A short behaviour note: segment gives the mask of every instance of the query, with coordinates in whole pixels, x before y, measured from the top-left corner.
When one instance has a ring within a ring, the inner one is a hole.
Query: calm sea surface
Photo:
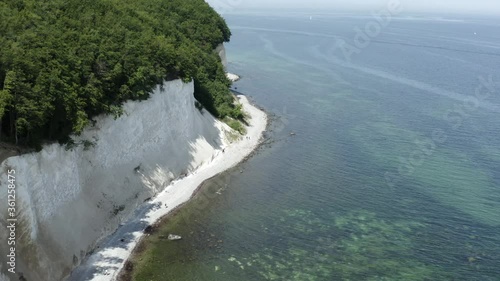
[[[151,268],[143,268],[136,273],[145,280],[193,281],[314,280],[465,280],[500,280],[500,20],[469,17],[398,17],[367,42],[358,37],[356,28],[364,29],[373,18],[336,14],[298,14],[269,14],[225,15],[234,35],[227,48],[230,71],[240,74],[244,78],[233,86],[272,114],[273,123],[266,134],[267,142],[254,157],[239,167],[210,181],[196,199],[169,221],[161,232],[181,234],[184,239],[175,243],[153,237],[154,245],[147,250],[157,252]]]

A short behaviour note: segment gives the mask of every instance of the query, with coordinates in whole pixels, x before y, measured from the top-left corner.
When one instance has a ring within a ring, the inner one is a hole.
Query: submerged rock
[[[169,234],[167,238],[169,240],[173,241],[182,239],[182,237],[178,235],[170,234]]]

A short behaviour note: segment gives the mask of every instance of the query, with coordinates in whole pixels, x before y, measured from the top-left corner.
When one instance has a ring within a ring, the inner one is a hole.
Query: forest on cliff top
[[[230,83],[225,76],[223,66],[214,50],[220,43],[229,41],[231,34],[224,20],[203,0],[5,0],[0,2],[0,92],[1,140],[9,143],[40,148],[41,144],[54,141],[69,142],[71,134],[79,134],[99,114],[112,114],[118,117],[122,112],[121,106],[125,101],[147,99],[152,89],[165,80],[180,78],[187,82],[194,78],[196,99],[215,116],[221,118],[229,117],[237,119],[242,117],[241,109],[233,104],[233,98],[228,88]]]

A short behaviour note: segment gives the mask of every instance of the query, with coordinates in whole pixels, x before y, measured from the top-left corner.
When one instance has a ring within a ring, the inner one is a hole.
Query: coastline
[[[246,126],[247,134],[225,148],[223,153],[218,153],[211,162],[205,164],[186,177],[173,182],[154,198],[137,209],[131,219],[126,222],[112,234],[104,239],[100,245],[81,265],[74,269],[72,273],[66,280],[73,281],[109,281],[116,280],[129,257],[130,257],[143,237],[146,235],[144,231],[145,227],[155,224],[165,217],[173,213],[193,197],[205,181],[235,166],[246,159],[261,143],[263,133],[267,127],[268,119],[266,113],[249,102],[245,96],[239,94],[238,99],[243,106],[243,110],[250,116],[249,126]]]

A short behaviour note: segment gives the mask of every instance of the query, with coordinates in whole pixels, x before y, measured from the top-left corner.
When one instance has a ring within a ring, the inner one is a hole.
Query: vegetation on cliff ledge
[[[153,88],[164,80],[180,78],[187,82],[194,78],[196,98],[212,113],[220,118],[229,117],[237,119],[242,117],[240,108],[233,105],[233,98],[228,89],[230,83],[225,76],[223,67],[217,54],[213,51],[218,44],[229,40],[231,34],[224,20],[203,0],[10,0],[0,1],[0,94],[1,138],[7,142],[38,147],[46,141],[67,141],[72,133],[80,133],[96,115],[103,113],[119,115],[124,101],[146,99]]]

